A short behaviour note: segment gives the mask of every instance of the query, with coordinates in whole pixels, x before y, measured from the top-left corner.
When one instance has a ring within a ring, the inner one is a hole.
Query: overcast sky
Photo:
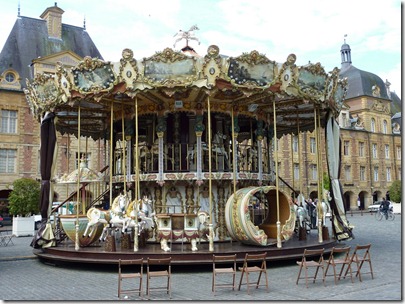
[[[350,45],[353,65],[358,68],[378,75],[384,82],[387,78],[391,84],[391,89],[401,97],[401,20],[402,2],[398,0],[373,1],[365,0],[286,0],[282,1],[266,0],[122,0],[58,0],[57,5],[64,11],[62,23],[83,27],[84,18],[86,22],[86,29],[106,61],[119,61],[123,48],[133,49],[136,60],[151,56],[167,47],[173,48],[175,40],[174,35],[180,30],[187,31],[195,23],[199,29],[194,32],[200,43],[191,40],[189,44],[201,55],[205,55],[208,47],[213,44],[218,46],[222,55],[238,56],[245,52],[256,50],[277,62],[284,62],[291,52],[297,55],[297,65],[320,62],[328,73],[335,67],[341,68],[340,48],[347,34],[346,42]],[[16,20],[19,2],[21,16],[38,18],[47,7],[53,6],[55,1],[45,0],[9,0],[2,1],[0,13],[0,47],[2,48]],[[176,49],[181,49],[185,44],[185,39],[176,44]]]

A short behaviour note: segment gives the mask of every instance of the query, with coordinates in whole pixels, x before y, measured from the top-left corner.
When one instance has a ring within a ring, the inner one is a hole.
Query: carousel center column
[[[257,137],[257,143],[258,155],[257,153],[258,161],[258,167],[259,181],[259,185],[262,185],[263,172],[262,153],[263,153],[262,148],[262,141],[264,137],[263,122],[262,120],[258,120],[257,125],[257,129],[256,133]]]
[[[157,181],[160,186],[163,186],[164,182],[164,147],[163,142],[164,138],[164,133],[166,130],[166,122],[164,116],[160,115],[158,118],[157,134],[158,138],[158,181]]]
[[[196,152],[197,162],[197,185],[201,185],[203,181],[202,180],[202,143],[201,138],[202,140],[202,135],[205,129],[205,127],[203,123],[203,114],[202,107],[200,103],[197,104],[196,119],[195,129],[196,137],[196,145],[197,154]]]

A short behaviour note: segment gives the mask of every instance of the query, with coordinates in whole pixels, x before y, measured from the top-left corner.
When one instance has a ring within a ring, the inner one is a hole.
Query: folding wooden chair
[[[267,253],[257,254],[252,254],[246,253],[243,265],[244,266],[237,268],[242,272],[238,289],[239,291],[242,285],[247,285],[247,292],[249,295],[249,287],[255,285],[256,289],[260,286],[265,286],[268,293],[268,283],[266,263],[266,257]],[[258,279],[256,283],[249,283],[249,273],[258,273]],[[265,284],[260,285],[261,275],[263,274],[265,278]],[[242,284],[243,277],[246,273],[246,283]]]
[[[236,267],[236,254],[232,255],[213,255],[213,263],[212,286],[212,290],[215,296],[215,288],[232,288],[232,290],[235,290]],[[222,277],[225,275],[232,275],[232,284],[228,283],[218,283],[216,280],[217,275]]]
[[[369,271],[365,273],[363,270],[363,274],[371,274],[371,278],[374,279],[373,271],[372,267],[371,258],[370,252],[371,244],[368,244],[364,245],[357,245],[350,259],[351,266],[354,262],[355,263],[357,267],[356,272],[356,278],[358,275],[360,282],[362,282],[361,273],[364,262],[368,262],[369,264]],[[346,276],[347,274],[347,269],[345,275]]]
[[[157,259],[147,258],[147,295],[149,299],[151,289],[152,290],[165,290],[171,299],[171,257],[167,258]],[[167,278],[167,282],[166,286],[151,287],[151,282],[152,278],[163,278],[165,277]]]
[[[305,249],[303,256],[301,261],[297,261],[297,264],[300,266],[296,284],[298,284],[298,281],[303,278],[301,275],[303,267],[305,271],[305,276],[306,286],[308,289],[308,278],[313,279],[313,283],[315,283],[320,267],[322,270],[322,280],[325,287],[325,280],[324,261],[323,257],[324,249]],[[308,272],[310,268],[316,268],[314,276],[309,276],[309,272]]]
[[[335,285],[336,283],[337,285],[337,281],[341,279],[343,271],[344,271],[345,267],[347,267],[346,272],[350,271],[350,277],[353,284],[353,279],[351,266],[350,255],[349,256],[350,250],[350,246],[345,247],[337,248],[339,247],[333,247],[328,260],[324,263],[326,263],[326,268],[324,276],[326,280],[327,275],[328,276],[334,276]],[[327,274],[330,266],[332,266],[333,270],[333,275],[331,274],[329,275]],[[339,272],[338,275],[335,268],[340,265],[340,270],[338,269]],[[344,279],[346,276],[345,274]]]
[[[143,259],[126,260],[119,259],[118,266],[118,298],[121,298],[122,294],[138,293],[141,298],[142,296],[142,288],[143,266]],[[121,282],[125,279],[132,279],[135,281],[134,285],[131,284],[134,288],[124,289],[123,284],[125,283]],[[136,280],[139,280],[139,284],[138,288],[135,288],[136,284]]]

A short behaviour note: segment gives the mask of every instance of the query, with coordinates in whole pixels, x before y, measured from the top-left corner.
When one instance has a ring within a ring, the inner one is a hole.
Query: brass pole
[[[209,234],[209,251],[214,251],[213,241],[214,235],[213,231],[212,214],[212,181],[211,172],[212,168],[211,157],[212,152],[211,149],[211,118],[210,103],[210,99],[208,95],[207,101],[208,111],[207,109],[208,123],[208,143],[209,157],[208,161],[209,167],[209,194],[210,210],[209,215],[210,213]]]
[[[126,175],[126,148],[125,133],[124,114],[124,106],[122,102],[121,114],[122,136],[122,159],[121,161],[122,169],[124,177],[124,194],[127,195]]]
[[[231,117],[232,135],[232,147],[233,155],[232,159],[233,165],[232,163],[233,169],[233,185],[234,199],[236,202],[236,184],[237,164],[235,161],[236,157],[235,156],[236,150],[235,143],[235,139],[234,120],[234,115],[233,106],[232,104]]]
[[[110,110],[110,146],[109,165],[109,184],[110,194],[109,196],[110,208],[113,201],[112,199],[113,191],[113,187],[112,183],[113,171],[112,173],[113,167],[113,152],[114,154],[113,147],[113,122],[114,122],[113,118],[114,104],[112,100]]]
[[[275,100],[273,100],[273,111],[274,131],[274,145],[275,161],[275,165],[276,193],[277,213],[277,220],[276,224],[277,228],[277,247],[279,248],[283,247],[281,245],[281,225],[280,220],[279,199],[279,191],[278,170],[278,151],[277,132],[276,113]]]
[[[139,189],[139,176],[140,172],[139,168],[138,141],[138,100],[136,96],[135,98],[135,162],[136,170],[135,191],[135,201],[134,205],[135,213],[134,239],[134,252],[137,252],[139,250],[138,235],[138,202],[139,194],[140,196]]]
[[[78,164],[77,162],[78,170],[77,184],[76,197],[76,214],[75,235],[75,251],[78,251],[80,247],[79,244],[79,217],[80,197],[79,193],[80,191],[80,176],[81,172],[80,161],[80,145],[81,139],[80,141],[81,125],[81,109],[80,102],[79,100],[78,113]]]
[[[300,184],[299,190],[301,195],[303,196],[303,183],[301,180],[302,176],[302,172],[301,155],[301,149],[300,130],[300,125],[298,111],[297,112],[297,127],[298,145],[298,156],[299,174],[299,186]]]
[[[316,147],[316,149],[317,157],[316,157],[318,181],[317,185],[318,191],[318,196],[317,194],[318,199],[316,209],[317,207],[318,221],[318,239],[319,243],[323,243],[322,228],[322,212],[320,197],[321,197],[320,178],[320,170],[319,155],[320,151],[319,146],[319,129],[317,115],[318,117],[318,110],[316,106],[314,109],[315,135]]]

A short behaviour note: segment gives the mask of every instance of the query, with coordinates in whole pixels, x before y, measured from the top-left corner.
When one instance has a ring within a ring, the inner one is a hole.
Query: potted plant
[[[13,190],[8,197],[9,201],[9,211],[13,218],[12,233],[16,236],[25,236],[34,235],[34,214],[39,214],[40,188],[40,183],[34,179],[26,178],[21,178],[13,181]]]

